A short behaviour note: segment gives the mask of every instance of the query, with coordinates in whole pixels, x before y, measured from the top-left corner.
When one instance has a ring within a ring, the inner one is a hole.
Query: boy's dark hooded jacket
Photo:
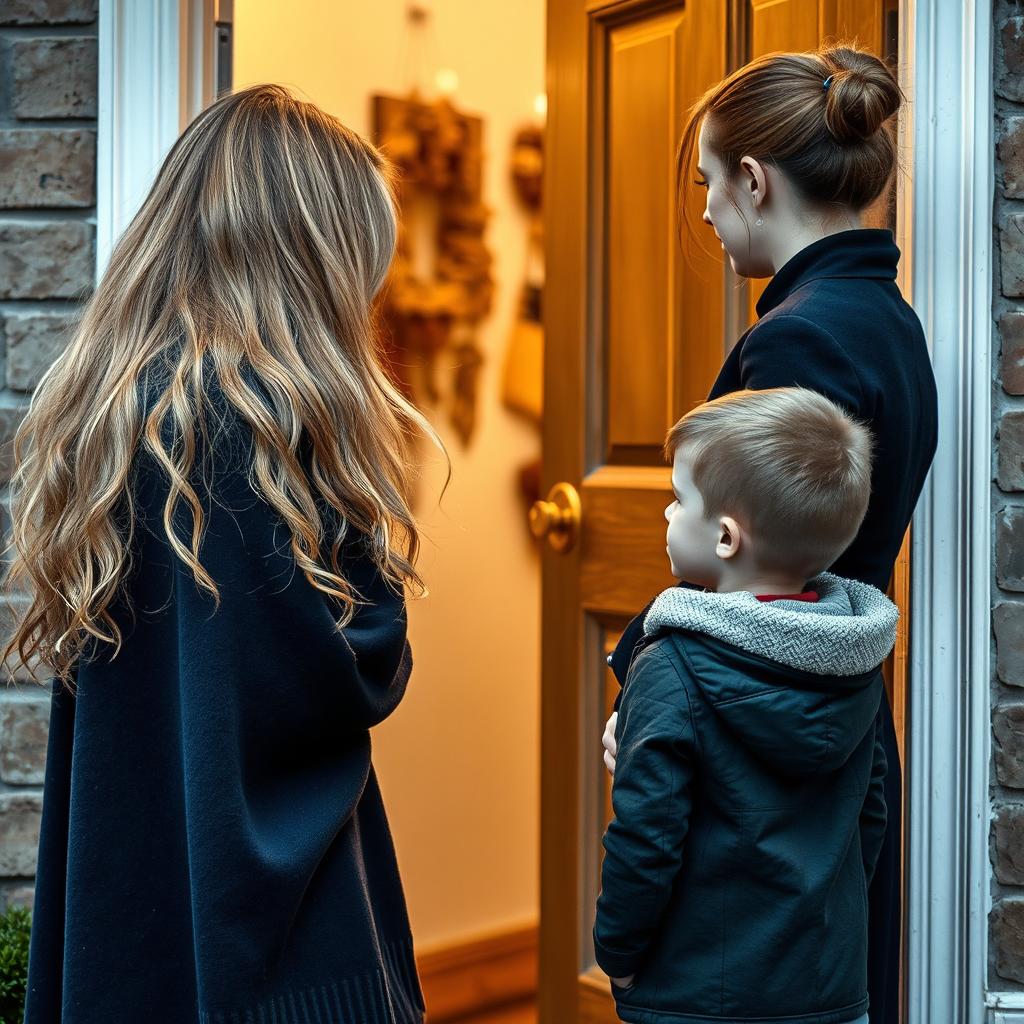
[[[893,647],[897,610],[880,592],[865,584],[825,574],[814,582],[820,602],[780,601],[762,604],[750,593],[710,594],[672,587],[653,603],[644,625],[651,640],[634,662],[624,688],[617,729],[619,749],[612,795],[615,816],[606,833],[602,886],[594,935],[597,962],[613,978],[637,974],[632,987],[615,990],[621,1019],[638,1024],[700,1024],[749,1020],[777,1024],[839,1024],[866,1012],[867,888],[885,831],[884,758],[875,723],[883,686],[878,666]]]

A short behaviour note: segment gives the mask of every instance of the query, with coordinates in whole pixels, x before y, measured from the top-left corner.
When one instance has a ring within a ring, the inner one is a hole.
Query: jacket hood
[[[837,769],[849,758],[873,723],[882,693],[879,667],[894,647],[898,610],[886,596],[870,585],[824,573],[810,583],[819,595],[819,602],[787,601],[760,602],[751,592],[716,594],[675,587],[663,592],[653,603],[644,622],[645,634],[683,633],[685,656],[692,676],[717,714],[754,754],[787,774],[805,775]]]

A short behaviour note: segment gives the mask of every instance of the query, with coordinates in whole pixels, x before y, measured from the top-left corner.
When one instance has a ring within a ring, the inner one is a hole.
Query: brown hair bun
[[[862,210],[882,194],[897,165],[896,139],[889,123],[904,98],[890,69],[875,55],[846,46],[824,46],[810,53],[768,53],[749,62],[709,89],[690,110],[677,155],[677,184],[684,220],[689,208],[682,200],[691,176],[701,126],[706,125],[707,137],[729,177],[735,176],[745,155],[776,166],[810,203]]]
[[[877,57],[866,53],[840,47],[827,53],[834,67],[826,92],[825,122],[829,132],[842,144],[852,144],[862,142],[874,136],[884,123],[898,111],[902,98],[899,88],[892,75]]]

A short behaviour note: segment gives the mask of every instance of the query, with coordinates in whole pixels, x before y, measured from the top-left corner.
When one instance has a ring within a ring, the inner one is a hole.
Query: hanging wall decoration
[[[493,296],[492,258],[483,239],[489,214],[482,201],[483,120],[458,111],[446,97],[427,103],[415,91],[407,98],[373,97],[375,140],[397,168],[400,227],[398,250],[384,298],[383,312],[390,327],[393,371],[412,400],[437,403],[442,397],[437,378],[440,353],[450,352],[454,366],[450,419],[464,445],[468,443],[475,428],[478,378],[483,359],[476,340],[477,327],[490,310]],[[418,238],[408,215],[418,197],[436,206],[436,231],[431,239]],[[415,246],[429,244],[433,252],[419,253]],[[429,274],[417,268],[432,264]]]
[[[543,156],[543,128],[537,125],[526,125],[515,136],[511,158],[511,176],[517,193],[529,216],[525,266],[518,316],[512,329],[505,358],[503,378],[503,401],[507,407],[540,425],[543,412],[543,391],[544,339],[542,312],[544,269],[542,198]],[[540,497],[541,464],[538,458],[519,468],[520,493],[529,506]]]
[[[543,400],[543,344],[542,299],[544,279],[543,228],[541,187],[543,170],[543,128],[531,125],[519,129],[515,136],[511,159],[511,177],[517,193],[529,216],[525,267],[518,316],[513,328],[506,355],[503,379],[503,400],[508,407],[540,423]]]

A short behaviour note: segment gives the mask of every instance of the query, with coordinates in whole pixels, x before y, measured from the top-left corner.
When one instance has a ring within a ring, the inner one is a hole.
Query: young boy
[[[667,548],[673,575],[705,589],[670,588],[654,602],[645,621],[645,636],[624,686],[616,727],[612,822],[608,826],[594,938],[597,963],[611,976],[619,1017],[635,1024],[841,1024],[866,1021],[867,889],[883,838],[886,814],[882,786],[886,765],[874,724],[884,688],[879,667],[894,645],[898,610],[878,589],[823,572],[853,540],[865,513],[870,489],[871,441],[867,430],[818,393],[796,388],[734,393],[696,408],[676,424],[667,438],[675,499],[667,509]]]

